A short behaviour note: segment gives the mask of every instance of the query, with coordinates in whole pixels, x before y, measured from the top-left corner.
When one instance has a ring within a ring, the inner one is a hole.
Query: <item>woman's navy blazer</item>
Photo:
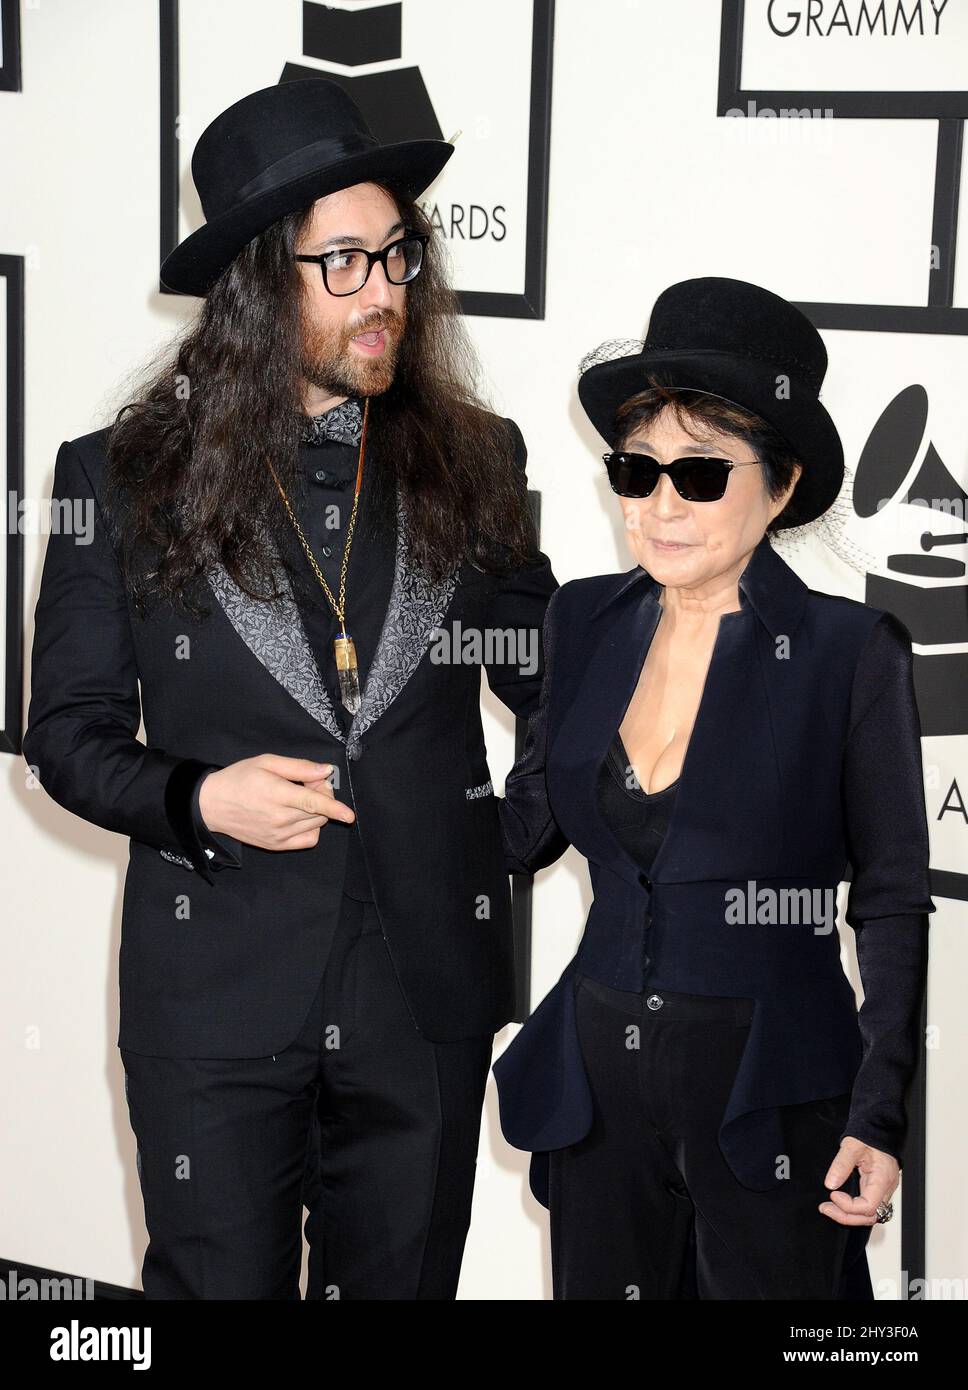
[[[781,1180],[778,1159],[785,1151],[780,1108],[849,1092],[865,1051],[854,992],[841,966],[835,895],[852,867],[845,920],[854,928],[901,927],[907,944],[895,966],[923,983],[930,898],[928,834],[909,633],[893,615],[845,597],[810,590],[763,535],[739,580],[740,610],[722,615],[667,832],[648,877],[626,853],[601,816],[596,796],[599,771],[634,693],[661,611],[658,584],[645,569],[568,581],[551,596],[544,627],[545,677],[540,706],[532,716],[522,754],[509,776],[500,807],[508,871],[534,873],[573,845],[588,859],[594,895],[577,955],[495,1064],[503,1132],[511,1145],[539,1154],[577,1142],[591,1127],[592,1102],[575,1029],[574,980],[577,971],[625,991],[654,989],[754,999],[751,1028],[719,1129],[720,1148],[740,1183],[764,1191]],[[885,654],[876,682],[858,671],[868,643]],[[537,1179],[532,1162],[532,1189],[547,1206],[546,1173]],[[883,746],[883,729],[894,731],[891,746]],[[918,1030],[916,1013],[903,1027]]]

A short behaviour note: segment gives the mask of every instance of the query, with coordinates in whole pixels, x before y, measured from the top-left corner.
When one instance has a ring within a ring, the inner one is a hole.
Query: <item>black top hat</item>
[[[710,393],[744,407],[774,427],[794,451],[803,468],[796,487],[798,525],[817,518],[833,504],[842,486],[844,471],[843,449],[836,427],[818,397],[827,366],[827,353],[819,333],[806,316],[791,303],[755,284],[726,278],[705,277],[683,281],[666,289],[655,302],[642,352],[595,364],[582,373],[577,387],[581,404],[600,434],[615,448],[620,440],[615,416],[619,405],[647,387],[646,374],[658,373],[670,387]]]
[[[341,86],[322,77],[285,82],[251,93],[227,108],[205,128],[192,154],[192,174],[207,222],[184,240],[165,260],[160,271],[163,285],[178,292],[203,296],[244,245],[276,220],[321,196],[366,181],[387,181],[415,198],[432,182],[455,150],[451,143],[432,139],[380,144],[369,129],[359,108]]]

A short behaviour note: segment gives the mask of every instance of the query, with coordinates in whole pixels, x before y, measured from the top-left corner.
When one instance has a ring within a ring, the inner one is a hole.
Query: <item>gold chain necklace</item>
[[[345,708],[352,714],[360,709],[361,697],[356,649],[353,640],[346,631],[345,610],[346,577],[362,482],[369,404],[368,396],[364,402],[363,419],[354,498],[345,541],[340,574],[339,599],[335,598],[317,563],[270,460],[266,461],[309,562],[338,619],[340,630],[334,641],[334,648],[341,700]]]

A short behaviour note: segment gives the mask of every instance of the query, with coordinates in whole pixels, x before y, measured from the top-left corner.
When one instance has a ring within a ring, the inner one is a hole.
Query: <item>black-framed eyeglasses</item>
[[[430,238],[427,234],[409,232],[376,253],[363,248],[345,247],[314,255],[300,254],[294,256],[295,261],[314,262],[320,265],[324,284],[329,293],[336,296],[345,296],[358,292],[367,281],[374,264],[381,263],[388,281],[394,284],[403,284],[413,280],[422,269],[424,249]]]
[[[708,502],[721,499],[726,491],[730,472],[733,468],[757,465],[759,460],[740,462],[714,457],[697,455],[684,457],[664,465],[651,456],[632,452],[613,452],[602,455],[607,470],[612,491],[620,496],[628,498],[642,498],[651,495],[664,471],[668,473],[680,497],[690,502]]]

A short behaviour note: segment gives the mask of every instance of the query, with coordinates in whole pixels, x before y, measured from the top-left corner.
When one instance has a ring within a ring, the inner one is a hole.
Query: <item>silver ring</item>
[[[886,1223],[893,1217],[893,1205],[890,1201],[879,1203],[876,1209],[876,1223]]]

